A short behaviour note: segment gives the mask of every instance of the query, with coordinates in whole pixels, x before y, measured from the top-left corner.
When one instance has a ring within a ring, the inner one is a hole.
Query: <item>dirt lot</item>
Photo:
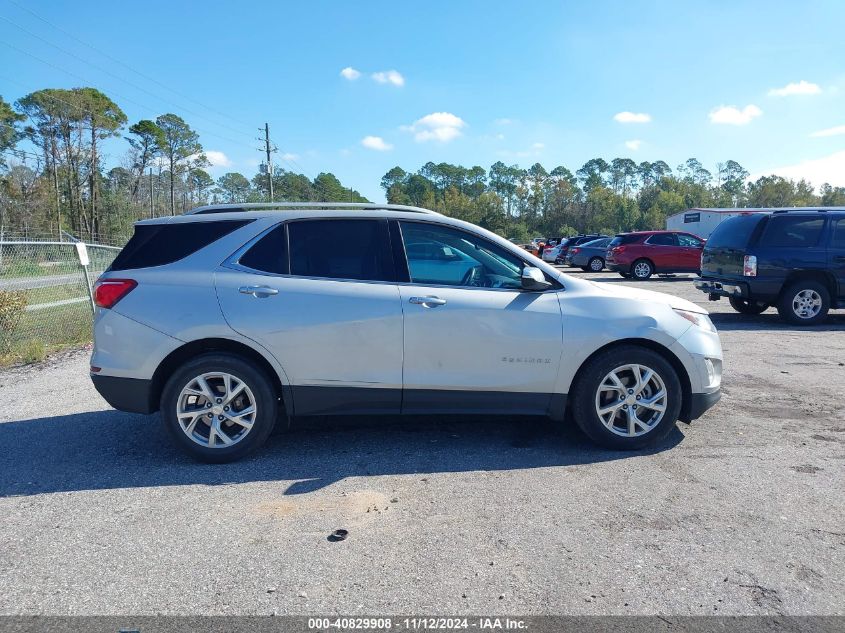
[[[434,613],[569,614],[845,614],[845,312],[837,312],[827,325],[801,330],[781,323],[773,309],[758,318],[735,315],[726,302],[710,303],[684,278],[636,283],[605,273],[585,277],[641,286],[693,299],[711,310],[726,352],[723,402],[690,426],[681,424],[663,445],[646,452],[623,454],[596,449],[574,429],[532,419],[464,420],[414,418],[377,426],[367,419],[344,425],[330,418],[319,427],[280,434],[255,458],[231,466],[194,464],[172,448],[157,419],[111,411],[89,384],[86,353],[69,354],[42,365],[0,373],[0,613],[103,614]],[[348,540],[332,544],[326,536],[337,527],[350,530]]]

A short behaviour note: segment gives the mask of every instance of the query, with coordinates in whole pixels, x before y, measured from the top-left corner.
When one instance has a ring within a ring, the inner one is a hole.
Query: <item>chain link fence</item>
[[[110,264],[119,251],[118,247],[93,244],[85,244],[90,262],[88,266],[82,266],[76,242],[68,242],[10,239],[5,237],[0,243],[0,365],[38,361],[52,350],[90,342],[92,334],[92,306],[90,289],[96,279]]]

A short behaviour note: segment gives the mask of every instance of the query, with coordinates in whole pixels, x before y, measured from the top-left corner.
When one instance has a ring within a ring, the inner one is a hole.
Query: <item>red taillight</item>
[[[577,254],[581,249],[577,247],[574,247],[576,248],[571,249],[571,253],[573,254]]]
[[[615,253],[621,253],[625,251],[626,247],[623,245],[619,246],[616,246],[612,248],[612,252]]]
[[[129,279],[106,279],[97,281],[94,288],[94,300],[96,305],[103,308],[111,308],[128,293],[137,286],[137,281]]]

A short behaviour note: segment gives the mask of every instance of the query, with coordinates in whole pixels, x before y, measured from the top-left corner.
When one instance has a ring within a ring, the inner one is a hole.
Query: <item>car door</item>
[[[308,219],[282,223],[242,249],[216,271],[215,281],[221,309],[230,327],[258,343],[276,357],[292,386],[295,414],[399,412],[401,400],[403,339],[402,307],[396,282],[386,219]]]
[[[415,259],[413,249],[407,252],[408,282],[398,284],[405,317],[403,413],[442,412],[485,412],[544,413],[548,411],[560,361],[562,345],[562,323],[560,307],[555,291],[522,292],[520,278],[523,261],[502,247],[462,229],[421,221],[399,221],[402,244],[438,243],[446,245],[474,263],[460,281],[433,275],[423,261]]]
[[[690,234],[682,233],[675,234],[678,240],[680,255],[679,255],[681,267],[685,270],[692,271],[696,271],[700,270],[701,260],[701,253],[705,242],[697,237]]]
[[[644,250],[646,255],[654,264],[656,271],[663,272],[678,269],[679,249],[674,233],[655,233],[648,237],[643,244],[647,247]]]
[[[831,219],[830,239],[828,246],[828,260],[829,268],[835,276],[838,290],[838,296],[841,298],[845,297],[845,217]]]

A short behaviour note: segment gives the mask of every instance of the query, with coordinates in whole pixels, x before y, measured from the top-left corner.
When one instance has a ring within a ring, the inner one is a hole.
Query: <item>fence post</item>
[[[93,295],[93,290],[88,270],[88,268],[90,261],[87,248],[84,242],[76,242],[75,244],[80,263],[86,282],[86,288],[88,293],[92,314],[93,316],[96,312],[96,308]]]

